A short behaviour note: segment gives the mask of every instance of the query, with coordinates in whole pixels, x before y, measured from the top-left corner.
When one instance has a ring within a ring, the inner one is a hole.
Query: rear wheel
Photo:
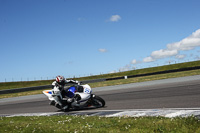
[[[92,100],[92,102],[93,106],[98,107],[104,107],[105,105],[105,101],[100,97],[95,95]]]

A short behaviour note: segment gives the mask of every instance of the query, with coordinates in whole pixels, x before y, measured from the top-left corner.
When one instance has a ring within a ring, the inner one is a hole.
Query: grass
[[[31,81],[17,82],[8,82],[0,83],[0,90],[12,89],[21,88],[29,87],[38,86],[48,85],[52,83],[54,81],[52,80],[43,80],[39,81]]]
[[[171,70],[183,68],[198,66],[200,66],[200,61],[194,61],[192,62],[182,63],[169,65],[156,67],[141,69],[129,71],[123,72],[113,73],[100,75],[88,76],[90,77],[75,78],[75,79],[80,81],[96,79],[109,78],[119,77],[123,76],[127,76],[141,74],[156,72],[160,71]],[[19,88],[29,87],[36,86],[49,85],[54,81],[52,80],[43,80],[41,81],[35,81],[17,82],[10,82],[0,83],[0,90],[12,89]]]
[[[151,73],[160,71],[171,70],[183,68],[185,68],[199,66],[200,66],[200,61],[195,61],[191,62],[188,62],[184,63],[174,64],[162,66],[147,68],[135,70],[128,71],[122,72],[114,73],[99,75],[92,76],[88,77],[84,77],[79,79],[80,81],[83,80],[99,79],[104,78],[111,78],[125,76],[129,76],[133,75],[142,74]]]
[[[163,79],[171,78],[182,77],[196,75],[200,75],[200,70],[190,70],[192,71],[179,72],[173,73],[163,74],[148,76],[133,78],[126,79],[114,80],[101,82],[91,83],[89,84],[92,88],[97,87],[101,87],[115,85],[125,84],[141,82],[148,81]],[[5,94],[0,95],[0,99],[3,98],[15,97],[28,95],[41,94],[42,94],[42,90],[37,90],[33,91],[30,91],[17,93]]]
[[[131,132],[138,133],[136,132],[160,133],[164,132],[185,133],[200,133],[200,120],[194,117],[180,118],[179,117],[175,118],[153,117],[136,117],[138,118],[130,117],[111,117],[111,118],[95,116],[72,116],[64,115],[62,116],[43,116],[37,117],[39,116],[23,117],[0,117],[0,132],[23,132],[27,133],[31,132],[44,133],[57,132],[61,133],[68,132],[80,133],[82,132],[91,133],[95,132],[112,133],[118,133],[125,132],[123,133]]]

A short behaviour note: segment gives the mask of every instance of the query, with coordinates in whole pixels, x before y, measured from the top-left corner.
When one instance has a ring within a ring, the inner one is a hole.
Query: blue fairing
[[[69,88],[67,92],[66,96],[71,98],[74,97],[76,90],[77,89],[73,86]]]

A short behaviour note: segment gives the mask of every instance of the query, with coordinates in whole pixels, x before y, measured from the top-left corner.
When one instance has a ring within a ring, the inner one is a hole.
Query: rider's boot
[[[56,103],[53,99],[49,104],[53,106],[55,106],[55,102]]]
[[[55,104],[55,108],[56,107],[60,109],[62,108],[62,104],[59,104],[57,101]]]
[[[61,98],[58,96],[56,101],[55,102],[55,107],[60,108],[58,109],[62,109],[62,107],[63,107]]]
[[[60,109],[62,109],[63,105],[60,100],[59,100],[55,102],[55,106]]]

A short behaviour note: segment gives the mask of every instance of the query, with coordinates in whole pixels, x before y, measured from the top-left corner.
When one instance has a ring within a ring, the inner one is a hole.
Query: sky
[[[0,44],[1,48],[0,57],[0,82],[19,81],[25,81],[53,79],[58,75],[62,75],[66,78],[79,77],[117,72],[165,65],[191,61],[200,60],[200,0],[0,0]]]

